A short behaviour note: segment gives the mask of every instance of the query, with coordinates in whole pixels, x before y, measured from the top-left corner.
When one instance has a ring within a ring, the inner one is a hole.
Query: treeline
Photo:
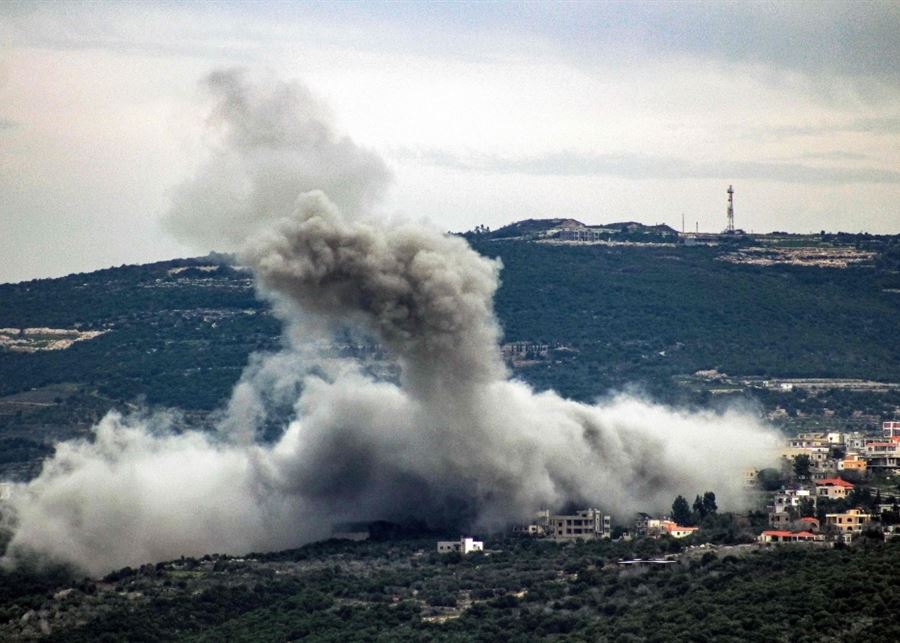
[[[489,541],[490,553],[465,556],[432,554],[433,541],[398,541],[390,543],[325,543],[281,554],[279,572],[269,566],[280,559],[272,555],[267,563],[218,558],[213,561],[150,566],[150,571],[125,569],[105,579],[117,587],[105,599],[91,582],[69,583],[68,610],[77,614],[53,631],[47,640],[64,641],[278,641],[303,639],[313,641],[530,641],[534,640],[699,641],[900,641],[900,627],[891,608],[899,587],[900,543],[867,543],[851,548],[776,547],[767,549],[727,549],[684,554],[676,564],[653,567],[627,567],[616,564],[621,558],[660,556],[669,550],[668,540],[621,542],[600,541],[563,545],[524,538]],[[48,597],[56,590],[52,583],[35,583],[22,592],[1,594],[3,615],[19,623],[27,610],[52,610]],[[77,601],[94,604],[93,618],[85,623]],[[116,598],[138,591],[136,599]]]

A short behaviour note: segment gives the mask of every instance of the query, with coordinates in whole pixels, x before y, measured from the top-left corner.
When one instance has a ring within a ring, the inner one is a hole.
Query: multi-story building
[[[753,468],[749,468],[744,470],[744,485],[747,487],[756,487],[758,484],[759,469]]]
[[[900,468],[900,442],[888,441],[870,441],[865,444],[865,452],[864,456],[867,464],[867,468],[873,470],[885,470],[892,471]]]
[[[846,498],[849,492],[853,490],[854,485],[839,478],[829,478],[815,481],[817,496],[832,499],[839,499]]]
[[[860,533],[873,519],[873,515],[865,513],[860,509],[850,509],[843,513],[826,514],[826,526],[832,527],[841,533]]]
[[[883,438],[891,441],[900,442],[900,421],[885,421],[882,426]]]
[[[863,433],[858,432],[844,433],[844,443],[847,453],[850,454],[854,453],[859,454],[863,452],[865,447],[866,437]]]
[[[815,507],[816,498],[815,494],[809,489],[803,488],[797,488],[795,489],[783,489],[775,493],[773,497],[773,503],[771,508],[773,513],[784,512],[791,508],[798,508],[803,500],[810,500]]]
[[[611,537],[611,516],[605,515],[598,509],[592,508],[578,511],[574,514],[568,515],[549,515],[548,520],[547,535],[557,540],[578,539],[594,539]]]

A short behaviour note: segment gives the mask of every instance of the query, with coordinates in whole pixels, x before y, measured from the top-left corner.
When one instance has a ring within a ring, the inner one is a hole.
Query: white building
[[[437,546],[438,553],[443,554],[457,552],[463,555],[477,551],[483,551],[483,541],[476,541],[472,538],[462,537],[457,541],[438,541]]]
[[[786,511],[790,508],[798,508],[803,500],[811,500],[815,507],[816,495],[809,489],[797,488],[799,489],[783,489],[773,495],[773,512],[777,513]]]

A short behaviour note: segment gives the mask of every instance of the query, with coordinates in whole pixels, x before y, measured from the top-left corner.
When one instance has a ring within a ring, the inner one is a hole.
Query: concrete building
[[[839,478],[830,478],[815,481],[817,496],[832,499],[841,499],[846,498],[849,492],[853,490],[854,485]]]
[[[745,487],[754,487],[758,486],[758,481],[759,469],[754,468],[744,469],[744,476],[743,481]]]
[[[767,544],[776,543],[816,542],[820,542],[824,541],[824,536],[820,534],[816,534],[806,531],[795,532],[780,530],[765,530],[758,537],[758,542]]]
[[[689,536],[700,528],[694,527],[678,525],[676,522],[665,518],[659,519],[653,518],[647,514],[638,514],[638,519],[635,524],[636,531],[640,534],[652,537],[657,538],[663,535],[668,535],[674,538],[683,538]]]
[[[865,444],[864,458],[866,459],[867,468],[876,471],[892,471],[900,468],[900,442],[888,441],[870,441]]]
[[[799,448],[803,449],[812,448],[820,448],[829,446],[829,441],[825,433],[802,433],[794,437],[789,439],[788,444],[790,448]]]
[[[611,516],[605,515],[598,509],[592,508],[578,511],[574,514],[568,515],[550,515],[548,518],[547,535],[557,540],[592,539],[611,538]]]
[[[858,455],[853,455],[838,461],[837,469],[840,471],[857,471],[863,474],[867,469],[867,461]]]
[[[699,527],[677,525],[674,521],[663,521],[661,526],[664,533],[674,538],[684,538],[691,535],[699,529]]]
[[[789,470],[793,467],[793,462],[796,457],[801,456],[808,456],[810,463],[811,477],[816,478],[824,477],[820,474],[834,468],[834,464],[831,455],[831,448],[827,446],[791,446],[780,450],[780,455],[783,459],[783,466]]]
[[[896,442],[900,442],[900,421],[884,421],[882,427],[883,437],[884,439]]]
[[[844,534],[849,534],[860,533],[873,519],[873,515],[865,513],[860,509],[849,509],[844,513],[830,514],[826,514],[826,526],[831,527]]]
[[[472,538],[466,537],[462,537],[457,541],[438,541],[437,546],[438,553],[445,554],[456,552],[465,555],[472,552],[483,551],[483,541],[476,541]]]
[[[857,432],[843,434],[844,444],[848,454],[860,454],[864,452],[865,444],[867,440],[866,436],[862,433]]]
[[[803,500],[810,500],[815,507],[816,496],[810,489],[802,488],[796,489],[782,489],[774,494],[773,499],[772,512],[776,513],[780,512],[784,512],[791,508],[798,508]]]

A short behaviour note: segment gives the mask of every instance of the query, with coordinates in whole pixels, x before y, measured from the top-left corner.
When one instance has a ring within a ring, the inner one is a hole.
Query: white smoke
[[[335,332],[346,327],[373,335],[397,359],[399,380],[376,378],[353,360],[335,358],[295,339],[283,353],[253,358],[221,416],[218,434],[173,433],[165,420],[109,416],[97,427],[95,441],[63,443],[37,479],[16,489],[13,502],[16,524],[9,555],[39,553],[97,573],[125,565],[214,551],[235,553],[292,546],[327,535],[330,523],[349,520],[420,519],[437,526],[493,529],[527,518],[535,509],[572,503],[598,505],[624,518],[636,510],[665,511],[676,494],[691,495],[714,489],[722,507],[740,508],[744,500],[743,470],[766,464],[776,435],[751,416],[737,412],[687,412],[623,395],[592,406],[574,402],[510,379],[498,351],[499,330],[492,306],[501,266],[471,250],[464,241],[421,225],[387,223],[364,218],[362,201],[353,198],[350,215],[322,190],[295,193],[288,210],[282,194],[256,217],[268,180],[255,165],[250,181],[260,193],[222,213],[206,212],[208,226],[228,230],[244,219],[255,233],[242,245],[240,255],[289,327]],[[280,102],[264,138],[274,147],[282,134],[296,143],[289,156],[294,167],[309,144],[313,159],[322,151],[309,139],[294,135],[310,114],[291,91],[295,115]],[[259,96],[244,83],[229,84],[221,107],[241,106],[229,113],[237,132],[255,132],[272,95]],[[257,432],[274,407],[291,406],[292,419],[275,443],[260,444]],[[182,190],[196,196],[212,188],[204,176]],[[241,150],[246,135],[236,136],[224,156]],[[341,185],[341,178],[322,176],[325,189]],[[366,162],[364,176],[379,163]]]
[[[313,97],[302,84],[280,82],[267,78],[252,79],[242,70],[231,69],[213,72],[204,79],[204,85],[216,102],[207,122],[209,143],[206,158],[192,178],[174,189],[172,208],[164,222],[174,234],[204,250],[233,251],[249,235],[290,211],[298,195],[315,189],[323,190],[345,212],[354,216],[366,211],[383,196],[390,180],[390,172],[380,157],[336,133],[328,109]]]

